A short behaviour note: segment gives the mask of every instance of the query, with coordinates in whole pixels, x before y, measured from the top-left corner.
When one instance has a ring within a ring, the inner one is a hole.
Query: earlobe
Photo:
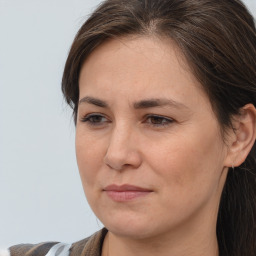
[[[256,109],[253,104],[246,104],[241,110],[239,115],[234,118],[233,123],[233,127],[235,128],[233,132],[234,133],[230,138],[230,142],[228,151],[228,155],[226,159],[226,167],[236,166],[235,167],[239,166],[243,163],[250,152],[255,142],[256,136]]]

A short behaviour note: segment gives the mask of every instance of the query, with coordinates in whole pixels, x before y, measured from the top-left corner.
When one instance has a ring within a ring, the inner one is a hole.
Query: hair
[[[79,96],[79,87],[78,83],[81,66],[91,52],[108,39],[116,38],[134,35],[168,37],[176,43],[184,55],[192,71],[208,96],[215,114],[225,137],[225,128],[232,128],[232,118],[240,114],[241,108],[250,102],[256,106],[256,32],[254,19],[240,0],[110,0],[106,0],[95,10],[79,30],[72,44],[65,66],[62,82],[62,90],[66,101],[73,109],[74,119],[76,124]],[[234,169],[230,168],[221,198],[217,222],[217,234],[220,256],[256,256],[256,147],[255,142],[252,150],[243,164]]]

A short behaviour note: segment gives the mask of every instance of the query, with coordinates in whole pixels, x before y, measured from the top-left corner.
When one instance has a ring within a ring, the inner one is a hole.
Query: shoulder
[[[13,246],[9,248],[10,254],[10,256],[45,256],[52,247],[58,243],[56,242],[46,242],[48,243],[32,244],[21,244]]]
[[[104,238],[107,232],[105,228],[95,233],[89,237],[69,245],[61,243],[55,242],[49,242],[37,244],[22,244],[13,246],[9,248],[9,254],[3,254],[0,253],[0,256],[53,256],[57,255],[80,256],[90,255],[95,256],[101,256],[101,250]],[[45,254],[50,253],[47,255]]]

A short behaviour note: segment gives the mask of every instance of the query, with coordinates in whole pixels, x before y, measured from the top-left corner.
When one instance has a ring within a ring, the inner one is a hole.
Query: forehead
[[[185,71],[189,74],[191,74],[191,78],[194,79],[186,60],[184,56],[174,41],[165,37],[161,38],[154,36],[155,37],[143,36],[131,36],[127,37],[122,37],[115,39],[109,39],[96,48],[87,58],[81,69],[80,77],[81,79],[82,73],[94,69],[94,71],[109,72],[128,71],[132,71],[132,67],[138,71],[145,71],[153,69],[165,67],[171,72],[175,73],[178,71]]]
[[[209,101],[202,89],[201,85],[197,80],[191,71],[183,55],[178,47],[171,39],[164,38],[136,36],[138,37],[128,37],[117,39],[108,40],[94,50],[86,60],[81,69],[79,81],[80,99],[88,94],[100,94],[110,98],[115,96],[133,97],[135,101],[144,98],[153,98],[162,97],[168,95],[178,101],[186,101],[190,100],[190,104],[196,104],[199,98],[204,100],[209,106]]]

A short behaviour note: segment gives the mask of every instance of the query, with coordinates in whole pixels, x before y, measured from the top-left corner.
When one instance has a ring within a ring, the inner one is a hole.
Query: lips
[[[105,191],[116,191],[118,192],[133,191],[150,192],[151,192],[153,191],[145,188],[143,188],[127,184],[123,184],[125,185],[119,185],[121,186],[115,185],[110,185],[104,188]]]
[[[113,184],[106,187],[102,190],[113,200],[119,202],[131,201],[132,200],[146,196],[153,192],[153,191],[149,189],[131,185],[128,184],[120,185],[121,186]]]

